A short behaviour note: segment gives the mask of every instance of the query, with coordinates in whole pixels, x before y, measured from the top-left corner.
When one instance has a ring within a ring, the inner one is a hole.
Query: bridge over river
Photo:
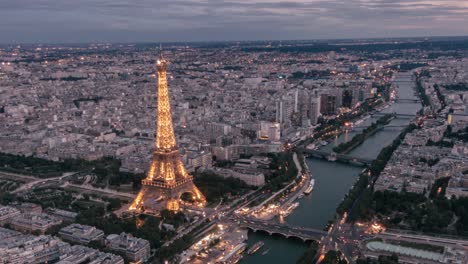
[[[276,223],[268,221],[257,220],[257,219],[235,217],[228,220],[236,222],[239,226],[250,229],[255,232],[260,231],[266,232],[271,235],[276,234],[282,235],[287,238],[291,238],[293,237],[298,238],[304,241],[315,240],[319,240],[328,233],[324,231],[316,229],[292,226],[287,224]]]
[[[389,114],[393,115],[395,118],[402,119],[414,119],[415,117],[415,115],[411,114],[392,113],[387,113],[377,112],[370,115],[373,117],[382,117]]]
[[[382,129],[389,130],[395,130],[400,131],[407,127],[407,124],[404,124],[400,125],[388,125],[382,126],[381,130]],[[361,131],[369,127],[367,126],[355,126],[350,129],[352,131]]]
[[[305,154],[309,157],[313,157],[318,158],[327,159],[330,161],[336,161],[346,163],[363,166],[363,165],[367,166],[371,164],[373,160],[371,159],[364,158],[345,154],[331,153],[325,151],[317,150],[306,149],[302,152]]]
[[[419,101],[419,99],[418,99],[414,98],[416,99],[401,98],[402,99],[398,98],[394,101],[397,103],[418,103]]]

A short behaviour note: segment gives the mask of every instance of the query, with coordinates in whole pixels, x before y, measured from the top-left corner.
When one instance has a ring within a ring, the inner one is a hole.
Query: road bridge
[[[26,192],[36,188],[40,186],[42,186],[53,183],[59,184],[61,181],[67,179],[65,178],[70,178],[74,176],[79,175],[82,173],[80,172],[67,172],[69,173],[64,173],[60,176],[51,178],[37,178],[29,176],[25,176],[36,180],[29,182],[22,185],[18,188],[12,191],[13,195],[14,194],[22,192]]]
[[[327,159],[330,161],[335,161],[352,164],[363,166],[363,165],[368,166],[372,163],[372,159],[363,158],[344,154],[333,153],[335,152],[330,153],[325,151],[315,150],[305,149],[304,152],[308,157],[313,157],[318,158]]]
[[[94,187],[90,185],[84,185],[72,184],[68,182],[66,182],[59,187],[69,190],[73,190],[78,191],[82,193],[94,194],[98,194],[104,196],[122,199],[123,200],[130,201],[134,200],[134,199],[136,195],[131,193],[120,192],[116,190],[108,189],[103,189]]]
[[[383,129],[388,130],[388,129],[395,130],[401,130],[409,125],[405,124],[402,124],[404,125],[387,125],[383,126]],[[369,127],[367,126],[355,126],[357,127],[352,127],[351,131],[352,130],[363,130]]]
[[[416,116],[415,115],[407,114],[392,113],[385,113],[377,112],[370,115],[373,117],[382,117],[389,114],[393,115],[395,118],[402,119],[412,119]]]
[[[298,238],[304,241],[315,240],[320,240],[322,236],[328,234],[325,231],[311,228],[297,227],[286,224],[282,224],[259,220],[253,219],[234,218],[230,220],[236,221],[238,225],[242,227],[247,228],[255,232],[260,231],[266,232],[271,235],[276,234],[282,235],[287,238],[291,238],[293,237]]]
[[[398,98],[394,101],[397,103],[418,103],[419,101],[419,99],[413,99],[405,98],[407,99],[403,98],[399,99]]]

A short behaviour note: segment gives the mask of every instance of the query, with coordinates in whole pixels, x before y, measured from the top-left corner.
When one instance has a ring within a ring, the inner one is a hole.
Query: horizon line
[[[9,45],[74,45],[81,44],[79,45],[88,44],[154,44],[158,43],[162,44],[195,43],[218,43],[247,42],[279,42],[286,41],[284,42],[303,41],[318,41],[322,42],[327,41],[360,40],[373,40],[396,39],[421,39],[428,38],[426,39],[451,38],[468,38],[468,35],[433,35],[431,36],[403,36],[381,37],[350,38],[326,38],[304,39],[273,39],[251,40],[247,39],[241,40],[204,40],[182,41],[160,41],[156,40],[148,41],[137,41],[133,42],[121,41],[94,41],[72,42],[0,42],[0,46]]]

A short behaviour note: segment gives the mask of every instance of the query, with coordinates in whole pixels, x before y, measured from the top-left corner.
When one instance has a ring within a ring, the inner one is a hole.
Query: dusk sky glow
[[[464,0],[455,1],[447,0],[434,1],[428,0],[253,0],[226,1],[222,0],[75,0],[0,0],[0,43],[24,42],[28,43],[47,42],[132,42],[236,40],[266,40],[387,37],[468,35],[468,1]]]

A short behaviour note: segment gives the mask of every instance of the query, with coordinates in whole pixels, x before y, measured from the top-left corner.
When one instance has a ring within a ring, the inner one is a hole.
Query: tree
[[[398,256],[395,254],[390,255],[392,256],[388,256],[380,255],[378,258],[378,263],[381,264],[398,264]]]
[[[347,262],[342,255],[343,254],[339,251],[338,251],[331,250],[326,253],[324,258],[321,263],[324,264],[347,264]]]
[[[398,264],[398,257],[396,254],[392,254],[391,256],[380,255],[377,260],[369,258],[364,259],[362,258],[357,259],[356,263],[359,264]]]
[[[16,195],[13,194],[9,192],[1,192],[0,195],[0,204],[6,205],[16,200]]]
[[[224,178],[215,174],[211,172],[204,172],[199,174],[194,178],[194,182],[206,198],[208,202],[213,202],[218,201],[223,198],[228,196],[229,194],[233,195],[237,195],[243,193],[250,188],[246,183],[240,180],[231,177],[227,178]]]
[[[299,264],[304,264],[313,263],[315,257],[317,253],[319,245],[318,244],[316,241],[313,241],[309,247],[297,261],[296,263]]]

